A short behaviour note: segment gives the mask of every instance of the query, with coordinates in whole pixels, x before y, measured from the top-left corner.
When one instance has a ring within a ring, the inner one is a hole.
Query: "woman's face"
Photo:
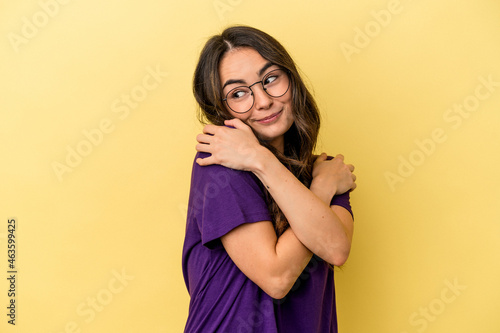
[[[261,84],[256,84],[251,87],[254,98],[254,103],[251,109],[245,113],[237,113],[226,106],[227,111],[234,117],[242,120],[252,127],[260,138],[267,141],[282,152],[284,143],[283,139],[284,135],[292,125],[294,121],[292,110],[292,94],[290,88],[282,97],[271,97],[264,91]],[[227,52],[223,57],[219,65],[219,70],[220,80],[222,87],[223,99],[230,90],[239,86],[249,86],[261,80],[270,72],[280,68],[265,59],[255,50],[251,48],[238,48]]]

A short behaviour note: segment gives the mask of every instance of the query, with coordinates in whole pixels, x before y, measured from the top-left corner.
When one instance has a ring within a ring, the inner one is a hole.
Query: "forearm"
[[[312,256],[312,252],[301,243],[291,228],[288,228],[279,238],[276,245],[276,255],[274,259],[274,269],[273,269],[279,278],[279,283],[281,295],[274,298],[281,298],[285,296],[293,286],[298,278],[309,262]]]
[[[274,155],[266,149],[263,149],[256,160],[255,167],[253,171],[266,187],[286,217],[297,238],[310,250],[328,262],[335,265],[341,265],[347,257],[350,250],[351,242],[348,232],[340,219],[329,206],[329,201],[332,197],[319,187],[312,186],[311,190],[304,186],[284,165],[280,163]]]
[[[286,295],[309,262],[312,254],[297,238],[292,229],[288,228],[278,239],[271,221],[264,221],[257,223],[246,223],[236,228],[221,238],[224,247],[235,264],[239,267],[242,272],[270,296],[279,299]]]

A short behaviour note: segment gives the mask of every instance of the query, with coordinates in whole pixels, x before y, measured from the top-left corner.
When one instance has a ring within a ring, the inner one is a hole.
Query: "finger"
[[[357,186],[356,182],[355,184],[354,182],[352,188],[351,186],[351,191],[355,190]]]
[[[209,165],[216,164],[216,163],[212,155],[211,156],[204,158],[198,158],[196,159],[196,163],[201,166],[205,166]]]
[[[203,131],[203,133],[208,134],[214,135],[219,126],[211,124],[207,124],[209,125],[204,126]]]
[[[353,172],[355,168],[352,164],[348,164],[350,165],[347,165],[350,171]]]
[[[212,142],[213,136],[214,135],[204,134],[198,134],[196,138],[196,140],[200,143],[210,144]]]
[[[243,130],[247,131],[252,132],[252,131],[249,125],[241,120],[242,119],[234,118],[233,119],[227,120],[225,120],[225,124],[229,126],[231,126],[237,129]]]
[[[353,181],[356,181],[357,178],[356,175],[352,174],[352,177]]]
[[[338,154],[334,157],[340,159],[343,161],[344,161],[344,156],[342,154]]]
[[[212,151],[212,147],[208,144],[200,143],[196,145],[196,150],[199,152],[211,153]]]
[[[322,153],[317,157],[315,162],[321,162],[326,160],[327,158],[327,154],[323,152],[324,153]]]
[[[237,129],[242,129],[246,127],[246,126],[241,120],[237,118],[233,118],[233,119],[223,121],[226,126],[231,126]]]

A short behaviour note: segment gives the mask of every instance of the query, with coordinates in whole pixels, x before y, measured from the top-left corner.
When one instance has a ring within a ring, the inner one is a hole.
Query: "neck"
[[[284,154],[284,137],[283,135],[269,141],[268,143],[279,151],[283,154]]]

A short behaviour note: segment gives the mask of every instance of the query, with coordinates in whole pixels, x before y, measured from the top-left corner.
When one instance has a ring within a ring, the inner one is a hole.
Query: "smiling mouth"
[[[256,120],[256,122],[261,123],[268,123],[273,121],[279,117],[279,116],[282,112],[282,110],[269,116],[258,120]]]

